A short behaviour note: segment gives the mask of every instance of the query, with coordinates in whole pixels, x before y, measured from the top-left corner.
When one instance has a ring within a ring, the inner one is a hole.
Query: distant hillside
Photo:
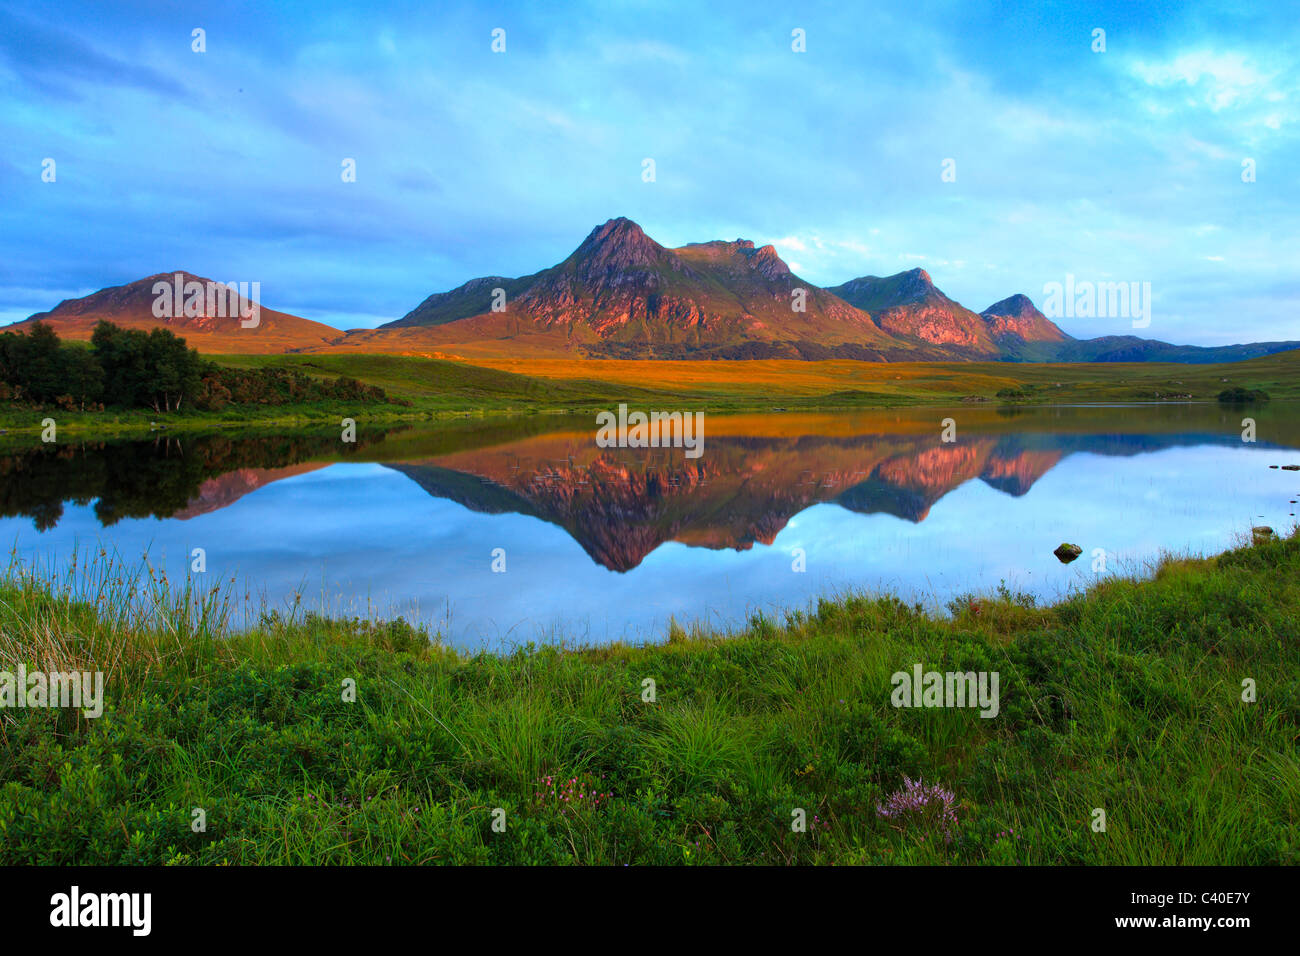
[[[81,298],[65,300],[48,312],[38,313],[9,328],[16,332],[39,320],[52,326],[63,339],[89,340],[98,321],[107,320],[125,328],[149,329],[162,326],[185,338],[188,344],[205,352],[258,354],[282,352],[326,345],[343,336],[339,329],[260,306],[255,300],[227,294],[221,308],[215,307],[222,290],[233,288],[181,271],[154,275],[125,285],[110,287]],[[165,287],[175,291],[178,275],[182,294],[187,283],[198,282],[205,290],[203,305],[198,315],[184,315],[184,298],[179,305],[167,304],[164,318],[154,314],[160,294],[175,299],[174,291],[154,292]],[[242,316],[248,314],[257,306],[257,327],[244,328]],[[205,293],[209,287],[215,289],[212,298]]]
[[[1211,347],[1179,345],[1131,336],[1106,336],[1087,340],[1069,340],[1061,343],[1039,342],[1005,345],[1005,356],[1008,360],[1034,362],[1169,362],[1191,364],[1208,364],[1239,361],[1271,355],[1300,348],[1300,342],[1288,341],[1258,343]]]

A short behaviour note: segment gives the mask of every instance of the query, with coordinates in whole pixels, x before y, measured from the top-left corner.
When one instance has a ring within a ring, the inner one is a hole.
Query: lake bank
[[[124,619],[108,578],[98,608],[12,577],[0,589],[0,667],[105,672],[104,716],[30,709],[5,713],[0,792],[0,857],[6,863],[697,863],[1274,864],[1298,862],[1300,655],[1293,624],[1300,615],[1300,538],[1293,534],[1211,559],[1166,561],[1149,581],[1110,580],[1056,605],[1042,608],[1010,592],[972,599],[948,619],[888,598],[845,597],[780,621],[760,619],[729,639],[673,631],[667,644],[568,651],[537,647],[501,657],[430,646],[406,626],[269,618],[247,633],[224,637],[214,616],[165,612],[153,623]],[[973,709],[894,707],[895,676],[919,666],[941,672],[999,672],[1000,702],[992,719]],[[949,818],[941,794],[889,804],[907,776],[951,792]]]
[[[391,401],[380,403],[319,402],[309,405],[238,405],[214,412],[187,411],[161,414],[144,409],[85,412],[0,406],[0,427],[15,433],[40,433],[43,418],[53,416],[62,431],[89,436],[147,432],[153,422],[174,429],[250,426],[303,427],[337,423],[344,416],[372,425],[435,421],[459,417],[582,412],[592,415],[624,403],[643,408],[700,410],[718,414],[780,410],[812,411],[952,405],[1024,407],[1055,404],[1215,402],[1220,392],[1231,387],[1264,391],[1275,401],[1300,400],[1300,354],[1282,353],[1262,358],[1216,365],[1088,363],[1067,364],[999,363],[898,363],[778,361],[481,360],[480,364],[394,355],[205,355],[225,368],[249,370],[284,369],[324,380],[346,377],[383,389]]]

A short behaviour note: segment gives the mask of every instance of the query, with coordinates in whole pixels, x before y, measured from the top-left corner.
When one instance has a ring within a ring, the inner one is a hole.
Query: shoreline
[[[30,411],[31,425],[16,424],[12,410],[0,410],[0,437],[40,436],[43,418],[55,418],[60,434],[69,433],[82,438],[156,436],[162,433],[197,433],[245,429],[337,429],[342,416],[354,419],[359,426],[374,427],[438,424],[469,420],[516,420],[539,416],[562,418],[592,417],[610,410],[610,406],[596,404],[586,407],[562,406],[446,409],[371,415],[350,408],[258,418],[239,418],[153,414],[122,422],[125,412],[64,412],[46,409]],[[1145,402],[1130,400],[997,403],[993,401],[965,402],[948,399],[872,404],[801,403],[787,399],[775,399],[785,404],[735,404],[709,411],[711,403],[681,399],[679,408],[686,411],[702,411],[719,418],[749,415],[785,415],[862,413],[927,409],[983,409],[1001,411],[1089,408],[1219,407],[1244,412],[1278,406],[1288,407],[1299,400],[1285,400],[1259,405],[1224,403],[1211,399],[1153,401]],[[111,422],[99,417],[114,416]]]
[[[1300,649],[1292,633],[1300,608],[1300,533],[1207,558],[1165,560],[1148,581],[1111,579],[1050,607],[995,594],[942,621],[892,598],[843,597],[777,622],[759,619],[730,637],[676,634],[663,644],[570,650],[536,646],[501,657],[425,645],[407,625],[267,620],[255,631],[221,638],[210,615],[162,617],[154,627],[134,627],[106,591],[98,607],[67,600],[29,582],[0,584],[0,670],[105,672],[104,716],[35,709],[8,711],[0,771],[0,856],[8,863],[719,864],[1296,864],[1300,773],[1294,746]],[[997,708],[898,705],[897,675],[931,671],[999,673]],[[924,809],[893,817],[877,812],[902,792],[905,776],[951,792],[952,826]],[[205,811],[206,831],[189,828],[195,808]],[[1103,833],[1090,826],[1099,808],[1110,822]],[[493,807],[504,811],[505,830],[491,829]],[[791,828],[801,809],[808,826]]]
[[[42,418],[54,418],[61,431],[108,434],[149,431],[151,422],[165,423],[166,430],[238,427],[310,427],[348,417],[370,424],[402,424],[463,418],[600,412],[619,405],[727,413],[889,410],[916,407],[1021,408],[1079,405],[1170,405],[1218,401],[1220,392],[1233,387],[1265,392],[1273,402],[1230,406],[1250,410],[1300,398],[1300,378],[1295,373],[1296,352],[1223,364],[1119,363],[868,363],[843,360],[814,362],[776,360],[722,361],[535,360],[483,360],[479,363],[368,353],[340,355],[203,355],[204,359],[234,370],[286,369],[328,381],[344,376],[383,390],[389,400],[373,403],[326,401],[303,405],[242,405],[215,412],[158,413],[145,408],[87,412],[0,406],[0,428],[12,434],[40,432]]]

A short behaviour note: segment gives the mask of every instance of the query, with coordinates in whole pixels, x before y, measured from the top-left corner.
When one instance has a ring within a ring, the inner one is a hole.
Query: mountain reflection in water
[[[348,612],[362,603],[419,617],[460,642],[493,644],[567,636],[581,640],[650,636],[672,616],[731,627],[755,611],[800,606],[826,590],[887,587],[907,597],[940,603],[965,589],[986,589],[1005,579],[1044,597],[1090,581],[1092,548],[1103,548],[1111,560],[1142,563],[1164,550],[1221,549],[1254,521],[1287,528],[1293,487],[1266,466],[1291,460],[1283,450],[1300,445],[1287,416],[1260,409],[1257,444],[1242,443],[1239,410],[1212,406],[992,410],[973,407],[848,414],[709,416],[702,457],[687,459],[681,449],[598,449],[592,420],[530,418],[362,431],[356,444],[343,444],[334,430],[290,435],[190,435],[141,441],[27,446],[0,455],[0,514],[21,555],[56,564],[92,538],[123,553],[163,551],[182,575],[189,546],[204,546],[217,572],[238,570],[274,605],[317,578],[324,598]],[[1061,540],[1078,541],[1086,555],[1072,570],[1057,566],[1049,552]],[[956,443],[940,442],[940,420],[951,415],[959,423]],[[490,554],[498,546],[507,554],[507,573],[492,574]],[[808,573],[793,572],[791,552],[804,549]],[[554,528],[586,552],[585,567]]]

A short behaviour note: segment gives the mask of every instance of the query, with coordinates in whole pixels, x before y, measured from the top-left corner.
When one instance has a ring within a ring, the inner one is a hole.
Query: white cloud
[[[1215,112],[1253,100],[1273,76],[1259,69],[1241,53],[1217,53],[1207,50],[1184,52],[1172,59],[1161,62],[1138,61],[1132,65],[1132,73],[1149,86],[1163,88],[1185,84],[1194,88],[1199,97],[1187,100],[1190,104],[1207,106]]]

